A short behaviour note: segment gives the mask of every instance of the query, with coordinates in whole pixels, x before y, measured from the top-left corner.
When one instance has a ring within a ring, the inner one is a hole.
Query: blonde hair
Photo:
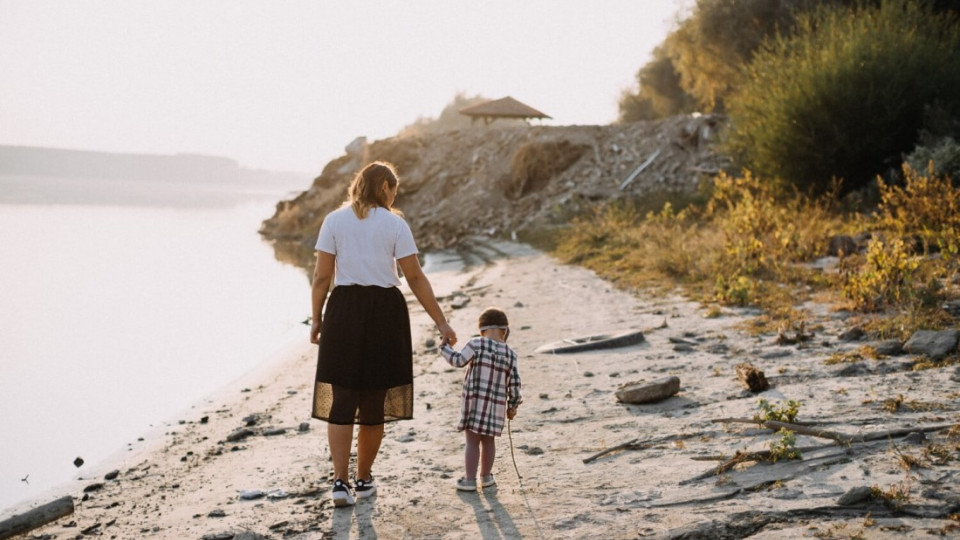
[[[400,181],[394,165],[385,161],[374,161],[367,165],[356,174],[348,190],[349,197],[348,202],[359,219],[364,219],[372,208],[382,207],[398,214],[388,203],[386,194],[383,188],[385,182],[388,188],[394,188]]]

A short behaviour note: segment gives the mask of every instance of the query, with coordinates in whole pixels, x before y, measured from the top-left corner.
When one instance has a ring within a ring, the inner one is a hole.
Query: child
[[[477,491],[477,469],[480,464],[480,485],[485,488],[495,486],[496,482],[492,472],[496,452],[495,437],[500,437],[505,422],[504,418],[513,419],[521,400],[520,389],[521,383],[517,367],[517,355],[506,343],[509,333],[508,321],[504,312],[495,308],[489,308],[480,315],[479,322],[480,337],[473,337],[459,353],[443,342],[440,351],[443,357],[454,367],[462,367],[469,364],[463,386],[461,406],[461,417],[457,427],[457,431],[464,431],[466,440],[465,457],[466,476],[457,481],[456,488],[462,491]]]

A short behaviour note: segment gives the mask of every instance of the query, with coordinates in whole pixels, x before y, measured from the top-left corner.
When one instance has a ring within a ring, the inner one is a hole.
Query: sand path
[[[446,274],[434,283],[463,342],[475,331],[476,317],[484,307],[499,306],[509,314],[513,328],[510,343],[519,353],[525,401],[511,427],[517,476],[507,433],[498,441],[497,490],[459,494],[452,485],[462,473],[462,437],[455,429],[463,371],[451,368],[427,345],[434,333],[425,312],[411,300],[415,349],[415,420],[389,424],[375,470],[380,495],[339,511],[330,504],[325,424],[309,418],[315,350],[305,339],[199,405],[68,487],[77,500],[75,514],[30,533],[48,538],[74,538],[82,532],[114,538],[446,538],[782,538],[825,537],[902,538],[938,530],[957,535],[956,522],[936,513],[958,504],[959,454],[944,433],[927,433],[927,446],[895,440],[842,448],[820,439],[798,435],[797,446],[823,446],[804,453],[804,460],[754,465],[716,477],[685,483],[717,464],[690,458],[768,448],[772,432],[747,424],[717,424],[712,419],[756,415],[758,397],[802,400],[801,419],[823,421],[826,428],[852,433],[959,422],[960,399],[951,369],[905,370],[906,356],[868,364],[849,377],[823,362],[830,354],[863,345],[838,341],[845,317],[823,310],[813,340],[802,347],[776,345],[774,336],[749,336],[735,328],[752,314],[727,309],[721,317],[707,318],[705,308],[675,295],[647,299],[619,291],[583,268],[560,265],[542,253],[518,244],[497,244],[504,256],[463,272]],[[556,340],[625,330],[645,330],[646,343],[626,348],[561,355],[535,354],[536,347]],[[657,379],[670,375],[681,378],[680,394],[654,405],[618,404],[613,392],[625,382]],[[837,498],[854,486],[903,487],[910,494],[905,509],[896,514],[873,500],[854,507],[837,506]],[[737,383],[735,365],[747,360],[765,372],[775,387],[759,397]],[[880,404],[898,395],[930,405],[924,410],[883,411]],[[640,445],[584,463],[591,454],[636,439]],[[929,441],[948,449],[944,463],[934,464]],[[924,468],[904,469],[904,453],[926,463]],[[249,423],[250,436],[227,441]],[[115,480],[102,479],[111,470],[120,471]]]

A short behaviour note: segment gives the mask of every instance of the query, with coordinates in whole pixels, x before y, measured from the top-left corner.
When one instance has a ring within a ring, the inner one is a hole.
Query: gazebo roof
[[[508,96],[503,98],[463,108],[458,111],[462,114],[473,117],[502,118],[545,118],[550,119],[551,117]]]

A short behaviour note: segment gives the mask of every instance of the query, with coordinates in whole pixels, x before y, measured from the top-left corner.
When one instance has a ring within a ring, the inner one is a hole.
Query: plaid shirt
[[[447,344],[439,351],[451,366],[458,367],[469,366],[464,380],[461,407],[461,417],[457,427],[458,432],[467,429],[481,435],[500,436],[504,426],[507,407],[516,408],[521,402],[521,382],[517,367],[517,355],[506,343],[482,337],[475,337],[458,353]]]

